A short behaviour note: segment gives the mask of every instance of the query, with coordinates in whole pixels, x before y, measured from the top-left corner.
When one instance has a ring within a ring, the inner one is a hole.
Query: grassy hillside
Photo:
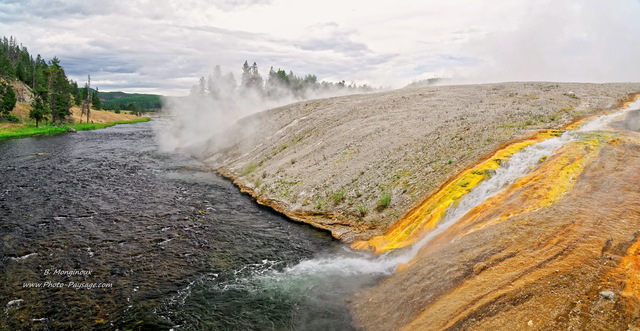
[[[118,124],[148,121],[149,117],[143,117],[126,114],[117,114],[110,111],[91,110],[90,119],[91,123],[83,123],[80,117],[81,113],[80,108],[75,106],[71,108],[73,123],[61,127],[53,126],[49,126],[42,122],[38,128],[35,127],[35,122],[29,118],[29,112],[31,105],[25,102],[18,102],[11,113],[19,118],[19,123],[0,123],[0,140],[16,138],[37,135],[44,135],[62,133],[68,131],[68,127],[72,128],[79,131],[84,130],[90,130],[104,128]]]

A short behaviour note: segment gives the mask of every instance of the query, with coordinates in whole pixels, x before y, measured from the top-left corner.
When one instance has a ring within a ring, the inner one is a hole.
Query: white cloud
[[[401,86],[417,79],[446,74],[462,76],[475,81],[504,80],[636,80],[640,73],[634,57],[640,50],[634,39],[640,29],[640,7],[637,1],[560,0],[510,1],[495,3],[467,0],[373,2],[360,0],[329,0],[312,2],[291,0],[152,1],[148,0],[88,1],[39,0],[13,1],[0,1],[0,30],[5,35],[13,35],[33,53],[41,53],[46,59],[57,55],[72,78],[83,81],[90,72],[101,90],[150,91],[169,94],[185,94],[199,76],[207,76],[216,63],[237,74],[244,60],[258,63],[264,76],[270,66],[291,70],[298,74],[317,74],[320,79],[355,81],[380,86]]]

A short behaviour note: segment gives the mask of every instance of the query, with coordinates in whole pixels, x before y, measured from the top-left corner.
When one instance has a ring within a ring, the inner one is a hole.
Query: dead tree
[[[91,103],[90,79],[90,75],[88,75],[88,81],[85,85],[84,97],[85,97],[81,105],[81,113],[80,122],[82,122],[82,118],[86,113],[86,118],[87,118],[86,122],[89,123],[90,119]]]

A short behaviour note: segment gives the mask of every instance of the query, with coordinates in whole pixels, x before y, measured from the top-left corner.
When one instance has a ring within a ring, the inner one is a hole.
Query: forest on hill
[[[126,93],[124,92],[99,92],[99,96],[103,109],[117,111],[124,110],[145,112],[150,111],[157,111],[162,107],[160,95],[152,94]]]
[[[28,87],[29,91],[20,95],[20,101],[32,103],[29,117],[36,121],[36,127],[41,121],[50,119],[53,124],[57,125],[68,121],[72,105],[81,106],[83,114],[89,119],[89,113],[91,109],[101,109],[101,105],[97,90],[90,89],[90,76],[83,88],[79,88],[77,82],[68,78],[57,56],[47,61],[38,53],[35,58],[26,47],[18,43],[17,39],[12,36],[8,38],[4,36],[0,41],[0,100],[2,100],[2,110],[1,119],[16,123],[19,119],[10,113],[18,100],[15,89],[16,82],[21,82]]]
[[[43,121],[56,125],[70,121],[71,107],[76,106],[82,108],[82,115],[89,121],[91,110],[111,110],[119,113],[122,109],[138,114],[148,111],[156,111],[161,107],[160,96],[149,94],[132,94],[121,92],[100,92],[98,88],[91,87],[91,78],[89,74],[83,87],[79,87],[77,82],[67,77],[65,71],[57,57],[49,60],[44,59],[40,54],[34,55],[30,53],[26,46],[22,45],[13,36],[5,37],[0,38],[0,121],[19,122],[19,118],[11,113],[18,102],[30,103],[29,117],[36,122],[36,126]]]

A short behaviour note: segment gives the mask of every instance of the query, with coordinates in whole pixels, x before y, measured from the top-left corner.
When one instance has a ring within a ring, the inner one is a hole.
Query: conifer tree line
[[[18,118],[8,113],[14,108],[17,101],[25,102],[29,100],[17,100],[16,95],[11,83],[19,81],[30,87],[33,95],[31,99],[31,108],[29,116],[36,121],[36,127],[41,121],[50,119],[53,124],[57,125],[67,122],[71,113],[70,108],[74,105],[80,106],[89,99],[93,109],[101,109],[97,88],[95,91],[91,90],[88,81],[83,88],[79,88],[77,83],[67,77],[58,57],[47,61],[39,54],[34,58],[28,51],[26,47],[18,43],[16,39],[12,36],[8,38],[4,36],[0,41],[0,93],[1,117],[6,120],[17,122]]]
[[[230,98],[249,93],[253,93],[266,99],[279,99],[287,97],[292,97],[298,99],[303,99],[332,92],[368,92],[376,90],[367,84],[359,85],[354,83],[346,84],[344,80],[337,82],[318,81],[317,76],[309,74],[302,76],[297,76],[291,71],[287,72],[282,69],[275,70],[271,67],[265,80],[260,73],[256,61],[251,66],[246,60],[242,67],[241,79],[239,85],[232,72],[223,75],[220,65],[216,65],[212,74],[207,77],[200,77],[199,84],[192,86],[190,96],[210,96],[215,99]]]

